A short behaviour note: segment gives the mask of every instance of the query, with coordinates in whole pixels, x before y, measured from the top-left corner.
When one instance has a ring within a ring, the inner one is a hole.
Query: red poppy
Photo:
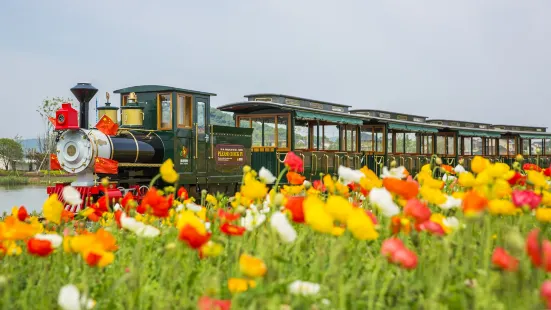
[[[441,236],[445,235],[445,231],[441,225],[435,222],[431,221],[426,221],[420,224],[419,225],[419,230],[423,231],[427,231],[435,235]]]
[[[25,207],[24,206],[20,206],[17,213],[18,219],[21,221],[26,221],[24,220],[28,217],[28,213]]]
[[[191,248],[198,249],[203,245],[208,242],[212,234],[208,233],[204,234],[200,234],[194,227],[188,224],[183,227],[180,231],[179,235],[179,239],[187,243]]]
[[[52,253],[54,249],[53,248],[51,242],[47,240],[43,240],[34,238],[32,238],[28,240],[27,245],[28,252],[31,254],[44,257],[47,256]]]
[[[403,268],[408,269],[415,269],[417,265],[418,261],[417,256],[414,252],[404,247],[405,248],[398,249],[394,254],[392,258],[392,261],[401,265]]]
[[[448,165],[442,164],[440,167],[445,171],[450,174],[455,174],[455,172],[452,166]]]
[[[550,177],[551,177],[551,167],[544,169],[543,173],[544,173],[545,176]]]
[[[189,195],[186,189],[182,186],[183,187],[180,187],[177,193],[177,197],[182,200],[185,200],[189,198]]]
[[[284,164],[292,171],[300,173],[304,171],[303,162],[301,158],[294,153],[292,152],[288,152],[284,160]]]
[[[381,248],[381,252],[383,256],[390,257],[399,249],[404,247],[403,243],[400,239],[396,238],[389,238],[383,242]]]
[[[198,306],[199,310],[229,310],[231,306],[231,300],[219,300],[206,296],[204,296],[200,298],[198,302]]]
[[[504,270],[509,271],[516,271],[518,268],[519,260],[509,254],[505,249],[501,248],[496,248],[493,253],[492,258],[492,263],[497,266]]]
[[[548,306],[546,307],[551,308],[549,307],[551,304],[551,280],[547,280],[543,282],[540,288],[540,297],[546,301]]]
[[[169,210],[172,205],[173,200],[173,196],[172,194],[167,197],[160,195],[156,189],[152,187],[146,194],[141,203],[140,207],[144,206],[146,210],[150,211],[153,216],[165,218],[169,216]]]
[[[388,258],[390,262],[399,264],[406,269],[412,269],[416,268],[418,262],[417,255],[412,251],[406,248],[400,239],[395,238],[391,238],[384,241],[381,248],[381,253]]]
[[[228,235],[240,236],[243,235],[246,229],[245,227],[230,224],[226,222],[220,226],[220,230],[224,233]]]
[[[431,212],[429,208],[423,203],[417,199],[411,199],[409,200],[408,200],[405,207],[404,208],[404,214],[407,216],[414,218],[417,223],[422,223],[429,220],[431,215]]]
[[[526,176],[524,176],[518,172],[515,172],[515,173],[512,178],[511,178],[508,180],[509,184],[513,186],[518,184],[519,185],[524,185],[526,182]]]
[[[543,171],[542,170],[538,165],[530,163],[527,163],[523,165],[523,170],[534,170],[539,172]]]
[[[241,215],[237,213],[232,213],[224,211],[222,208],[218,210],[218,216],[221,220],[232,221],[238,220],[241,216]]]
[[[287,197],[287,202],[285,206],[285,208],[291,212],[292,216],[292,220],[297,223],[304,223],[305,221],[304,211],[303,206],[303,202],[305,198],[304,196],[289,196],[291,197]]]
[[[319,191],[324,192],[326,191],[326,187],[325,186],[321,180],[315,180],[312,184],[313,188]]]
[[[538,242],[539,229],[534,229],[527,235],[526,244],[526,250],[528,255],[529,255],[534,266],[539,267],[541,266],[542,259],[541,254],[540,246]]]
[[[118,228],[122,228],[121,222],[120,222],[122,214],[123,214],[123,211],[122,210],[118,210],[114,212],[115,220],[117,224]]]
[[[86,256],[86,263],[90,266],[95,266],[98,264],[102,257],[101,255],[91,252]]]
[[[135,199],[132,193],[130,192],[131,191],[127,192],[121,201],[122,208],[123,208],[126,213],[130,213],[130,209],[133,203],[131,202],[135,202]]]

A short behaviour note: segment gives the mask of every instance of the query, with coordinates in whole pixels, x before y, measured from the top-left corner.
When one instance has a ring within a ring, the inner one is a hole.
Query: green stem
[[[283,175],[287,170],[287,167],[286,167],[283,169],[282,170],[278,176],[278,177],[274,186],[274,187],[277,193],[279,183]]]
[[[153,185],[161,176],[161,174],[159,174],[155,176],[151,181],[149,185],[149,188],[153,187]]]

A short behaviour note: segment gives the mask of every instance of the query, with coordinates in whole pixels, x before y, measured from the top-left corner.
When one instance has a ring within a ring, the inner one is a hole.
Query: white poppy
[[[442,176],[442,180],[445,182],[452,181],[456,179],[456,177],[452,175],[445,174]]]
[[[183,210],[184,209],[184,205],[183,204],[179,204],[175,209],[176,212],[179,212]]]
[[[374,188],[369,192],[369,197],[370,201],[378,207],[386,217],[391,217],[400,213],[400,209],[393,201],[391,193],[384,188]]]
[[[400,167],[388,169],[387,167],[383,167],[383,171],[380,177],[383,178],[388,178],[386,177],[401,179],[405,178],[407,176],[405,172],[406,172],[406,170],[404,166],[400,166]]]
[[[342,178],[345,184],[348,184],[352,182],[357,183],[359,183],[362,177],[366,177],[365,176],[362,172],[358,170],[354,170],[350,168],[342,166],[339,166],[338,170],[338,174],[340,178]]]
[[[50,242],[53,248],[58,248],[63,242],[63,237],[59,235],[55,234],[38,234],[33,237],[36,239],[45,240]]]
[[[291,294],[302,295],[315,295],[319,293],[320,289],[320,285],[316,283],[308,282],[304,281],[296,280],[289,285],[289,290]]]
[[[453,230],[459,228],[459,220],[455,217],[448,217],[443,220],[443,224],[447,227],[452,229]]]
[[[275,212],[270,219],[270,223],[271,227],[275,229],[278,233],[283,242],[290,243],[294,242],[297,237],[297,233],[284,214],[280,212]]]
[[[122,227],[133,232],[138,236],[143,237],[155,237],[160,234],[160,230],[155,227],[143,223],[138,221],[131,217],[127,217],[125,213],[121,213],[120,222]]]
[[[198,212],[201,211],[202,207],[201,206],[196,204],[192,202],[186,204],[186,208],[194,212]]]
[[[70,205],[79,205],[82,203],[81,194],[74,187],[70,186],[65,186],[62,191],[63,200]]]
[[[462,165],[458,164],[454,169],[455,173],[456,171],[456,174],[460,175],[459,174],[467,171],[465,169]]]
[[[462,199],[459,199],[448,195],[445,203],[439,205],[440,208],[446,210],[447,210],[461,206],[462,202]]]
[[[116,211],[121,210],[121,207],[119,203],[117,203],[113,206],[113,210]]]
[[[240,218],[241,224],[241,226],[245,227],[248,231],[251,231],[260,226],[266,219],[266,215],[258,212],[255,206],[254,210],[249,209],[245,211],[245,216]]]
[[[69,284],[71,285],[66,285],[62,287],[59,293],[58,300],[58,305],[64,310],[71,310],[92,309],[95,305],[95,301],[86,297],[81,295],[78,289],[75,285]]]
[[[275,182],[276,181],[276,177],[267,169],[263,167],[259,170],[259,171],[258,175],[260,179],[264,181],[266,184],[270,184]]]

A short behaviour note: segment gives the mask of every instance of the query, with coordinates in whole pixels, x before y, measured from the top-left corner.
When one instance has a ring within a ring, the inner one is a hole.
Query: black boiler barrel
[[[114,160],[120,163],[162,163],[164,156],[164,147],[163,142],[158,135],[152,132],[143,132],[126,130],[119,133],[117,136],[111,137],[111,141],[113,145],[113,160]]]

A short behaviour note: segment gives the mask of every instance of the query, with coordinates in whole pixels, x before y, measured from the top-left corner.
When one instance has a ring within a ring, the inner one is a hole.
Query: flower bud
[[[391,160],[390,166],[391,168],[395,168],[397,165],[397,163],[394,159],[392,162]]]
[[[108,187],[109,183],[109,179],[107,178],[102,178],[101,181],[102,186],[106,188]]]
[[[437,157],[435,161],[437,165],[441,165],[442,163],[442,159],[439,157]]]
[[[512,255],[517,256],[522,255],[523,252],[525,247],[525,241],[521,234],[515,229],[513,229],[506,233],[504,240],[505,242],[506,248],[510,251]]]
[[[305,188],[307,190],[312,186],[311,182],[310,182],[306,180],[303,182],[304,189]]]
[[[464,163],[464,158],[460,158],[462,159],[459,159],[458,163],[460,164],[458,165],[463,165]]]
[[[512,166],[514,170],[515,169],[520,169],[520,161],[515,161]]]
[[[515,160],[518,162],[520,162],[524,160],[523,156],[521,155],[523,154],[517,154]]]
[[[279,193],[275,195],[274,200],[274,205],[277,207],[282,205],[284,201],[284,195],[280,193]]]
[[[251,171],[251,167],[247,165],[246,164],[243,168],[243,173],[247,173]]]
[[[208,193],[206,189],[203,189],[201,192],[202,196],[206,196]]]

